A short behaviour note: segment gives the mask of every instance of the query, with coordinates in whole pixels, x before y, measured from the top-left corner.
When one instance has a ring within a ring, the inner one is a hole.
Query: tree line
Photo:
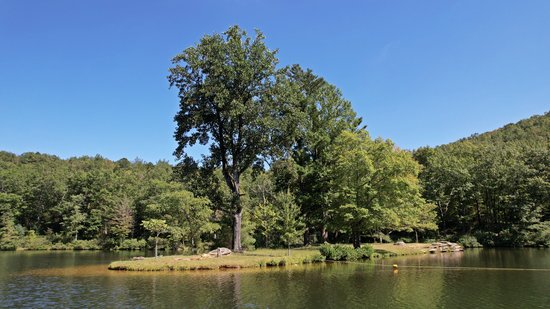
[[[179,90],[180,110],[175,117],[178,162],[174,167],[163,161],[155,164],[123,159],[115,162],[99,157],[85,157],[62,160],[54,156],[31,153],[18,155],[2,152],[0,178],[1,236],[3,247],[32,246],[28,243],[59,243],[92,242],[103,248],[123,248],[144,246],[143,239],[150,237],[165,247],[201,250],[209,246],[228,246],[238,251],[256,246],[286,246],[334,241],[352,241],[357,248],[365,238],[396,232],[421,232],[435,229],[433,206],[422,198],[418,178],[420,167],[409,152],[400,149],[389,140],[372,139],[359,118],[337,88],[299,65],[279,67],[276,51],[266,48],[263,34],[258,30],[252,38],[236,25],[223,33],[205,36],[194,46],[186,49],[174,58],[168,79],[170,84]],[[196,143],[207,145],[210,151],[199,162],[187,155],[186,150]]]
[[[173,58],[168,78],[170,85],[178,90],[179,110],[175,116],[176,164],[121,160],[115,162],[98,156],[62,160],[54,156],[35,153],[15,154],[0,151],[0,244],[3,249],[53,247],[129,249],[149,246],[200,251],[219,246],[230,247],[236,251],[260,247],[276,247],[331,242],[350,242],[357,248],[365,241],[388,241],[401,238],[417,241],[441,237],[456,239],[462,236],[477,237],[485,244],[548,244],[548,138],[536,130],[537,142],[525,142],[526,135],[514,127],[513,133],[483,135],[436,148],[422,148],[412,152],[401,149],[390,140],[371,137],[350,103],[335,86],[299,65],[280,66],[276,51],[266,47],[262,33],[258,31],[252,37],[235,25],[223,33],[204,36],[199,42]],[[207,146],[209,150],[199,161],[188,155],[188,149],[197,143]]]
[[[434,148],[425,147],[415,151],[415,158],[425,167],[419,177],[423,184],[425,198],[436,206],[439,230],[442,235],[463,235],[484,245],[495,246],[550,246],[550,112],[543,115],[533,117],[488,133],[477,135],[446,145]]]

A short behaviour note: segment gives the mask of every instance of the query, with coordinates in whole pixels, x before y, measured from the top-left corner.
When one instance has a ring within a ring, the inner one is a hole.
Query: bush
[[[73,244],[67,244],[59,242],[55,242],[57,243],[52,244],[49,249],[52,250],[70,250],[74,249],[72,245]]]
[[[115,248],[118,250],[140,250],[146,248],[147,244],[146,240],[142,239],[125,239],[120,245]]]
[[[459,238],[458,243],[460,243],[463,247],[468,248],[479,248],[484,246],[480,243],[478,241],[476,237],[471,235],[464,235]]]
[[[537,247],[550,247],[550,221],[545,221],[533,224],[528,227],[523,229],[517,233],[518,243],[524,246]]]
[[[349,246],[341,245],[332,245],[327,243],[320,246],[320,253],[326,260],[341,261],[351,261],[353,260],[369,258],[374,251],[373,248],[367,245],[360,248],[355,249]]]
[[[492,247],[496,245],[495,239],[499,238],[497,237],[499,236],[495,233],[486,231],[479,231],[475,233],[476,240],[477,239],[482,245]]]
[[[38,235],[32,230],[28,231],[26,236],[21,240],[20,246],[23,248],[30,250],[46,250],[50,248],[51,244],[49,240],[46,237]]]
[[[269,266],[278,266],[278,262],[276,260],[272,259],[271,261],[266,262],[266,265]]]
[[[12,241],[4,241],[0,242],[0,251],[13,251],[17,249],[17,246],[16,242]]]
[[[364,245],[361,247],[356,249],[357,253],[359,254],[359,258],[361,259],[365,259],[370,258],[370,256],[374,253],[374,249],[372,246],[368,245]]]
[[[311,259],[312,263],[317,263],[324,262],[325,260],[325,256],[322,255],[322,254],[318,254],[314,256]]]
[[[332,245],[326,243],[322,245],[321,244],[319,251],[320,249],[320,254],[328,259],[335,259],[336,257],[336,251]]]
[[[100,250],[101,248],[101,246],[94,240],[78,240],[71,243],[73,245],[73,249],[76,250]]]

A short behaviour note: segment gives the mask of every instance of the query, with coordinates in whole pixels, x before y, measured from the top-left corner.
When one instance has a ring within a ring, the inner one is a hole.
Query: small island
[[[317,250],[302,249],[289,256],[289,248],[318,246],[325,243],[348,244],[359,251],[364,243],[378,243],[373,250],[385,243],[431,243],[443,239],[459,243],[464,247],[550,247],[549,172],[550,113],[535,116],[490,132],[465,138],[445,145],[405,150],[389,139],[371,136],[364,121],[339,89],[312,70],[298,65],[281,65],[276,50],[267,46],[262,31],[251,35],[236,24],[223,32],[205,36],[173,57],[167,83],[178,91],[175,117],[175,163],[160,161],[154,164],[137,159],[112,161],[100,156],[63,159],[47,154],[0,152],[0,250],[145,250],[193,253],[193,257],[166,257],[110,264],[112,269],[137,268],[165,263],[167,268],[206,268],[312,262],[320,260]],[[218,260],[201,260],[201,254],[218,247],[226,247],[240,253]],[[426,251],[455,251],[451,246],[436,246]],[[191,150],[198,145],[205,147],[200,157],[192,155]],[[397,246],[385,250],[399,254]]]
[[[0,147],[0,308],[550,308],[550,17],[550,1],[174,1],[4,1],[0,1]]]
[[[319,247],[308,247],[292,249],[290,256],[286,249],[260,249],[242,253],[233,253],[217,257],[215,249],[208,254],[196,255],[182,255],[151,257],[147,258],[139,257],[130,260],[113,262],[107,267],[111,270],[136,271],[175,271],[198,270],[217,270],[274,267],[320,263],[328,261],[350,261],[381,258],[391,256],[425,254],[429,252],[430,244],[413,243],[411,244],[382,244],[364,245],[361,251],[355,250],[351,246],[341,245],[326,245]],[[338,250],[337,257],[323,251]]]

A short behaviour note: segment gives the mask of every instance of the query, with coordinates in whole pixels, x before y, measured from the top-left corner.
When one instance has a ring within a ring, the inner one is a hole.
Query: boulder
[[[224,247],[219,247],[221,248],[218,248],[209,252],[208,254],[211,256],[217,257],[227,255],[229,255],[233,252],[229,249]]]

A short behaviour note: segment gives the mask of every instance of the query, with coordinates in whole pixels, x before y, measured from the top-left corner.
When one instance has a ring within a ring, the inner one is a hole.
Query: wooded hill
[[[550,112],[540,116],[535,116],[487,133],[479,134],[445,145],[433,148],[425,147],[415,151],[415,158],[425,167],[420,175],[424,190],[424,197],[437,206],[439,230],[442,235],[448,234],[457,237],[464,235],[472,241],[476,240],[486,245],[510,246],[527,245],[550,245]]]
[[[514,145],[523,147],[527,150],[539,147],[544,148],[548,148],[550,144],[550,112],[548,112],[543,115],[536,115],[512,124],[508,124],[501,128],[481,134],[475,134],[467,138],[459,140],[456,143],[467,141],[478,144],[507,145],[507,146]]]
[[[236,25],[222,33],[204,36],[196,45],[187,48],[173,58],[167,82],[178,90],[179,111],[174,115],[177,165],[121,160],[114,162],[99,156],[64,159],[36,153],[14,154],[0,151],[0,249],[31,248],[99,248],[120,249],[143,248],[151,235],[164,248],[202,250],[212,246],[232,247],[235,251],[257,247],[275,247],[328,242],[351,242],[357,249],[364,240],[381,240],[447,238],[491,245],[550,245],[549,115],[534,117],[502,129],[434,148],[420,148],[413,153],[401,149],[390,140],[371,138],[362,120],[337,87],[297,64],[280,66],[276,49],[267,48],[260,30],[252,37]],[[209,148],[200,161],[189,157],[187,152],[197,142]]]

